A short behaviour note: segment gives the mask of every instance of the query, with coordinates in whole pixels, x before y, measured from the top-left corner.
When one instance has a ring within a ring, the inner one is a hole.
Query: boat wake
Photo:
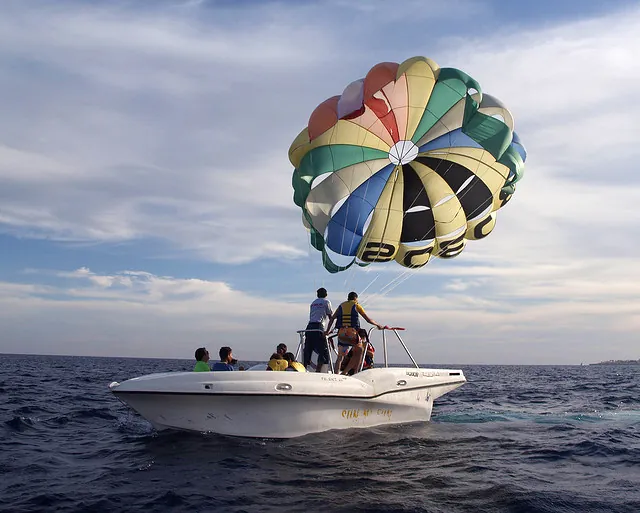
[[[438,413],[434,412],[432,418],[433,423],[453,423],[464,424],[500,422],[514,422],[523,421],[546,424],[583,423],[612,422],[624,422],[635,423],[640,420],[640,410],[617,410],[582,412],[531,412],[503,410],[488,411],[469,411]]]

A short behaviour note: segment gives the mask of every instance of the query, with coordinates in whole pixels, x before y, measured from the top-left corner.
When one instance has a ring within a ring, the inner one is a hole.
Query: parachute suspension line
[[[384,290],[401,277],[408,273],[411,269],[406,269],[397,276],[381,286],[379,290],[371,295],[367,299],[362,302],[363,306],[370,303],[378,299],[386,294],[381,294]],[[382,239],[383,239],[388,227],[389,219],[389,213],[394,194],[392,190],[389,198],[389,202],[387,212],[387,216],[385,220],[385,226],[383,230]],[[393,175],[395,182],[393,186],[395,188],[397,183],[397,179],[401,170],[401,166],[398,165],[394,167]],[[366,287],[363,292],[367,290],[380,276],[380,272]],[[380,255],[382,249],[381,246],[378,250],[377,256]],[[404,218],[404,212],[403,214],[403,220]]]
[[[366,304],[370,304],[375,301],[384,297],[389,292],[395,288],[396,286],[405,281],[404,277],[408,274],[407,278],[411,276],[410,272],[418,269],[406,268],[394,278],[391,279],[385,284],[375,293],[369,296],[368,300],[362,302],[363,306]],[[402,169],[401,165],[397,165],[394,171],[394,176],[397,184],[397,178]],[[411,203],[410,208],[414,206],[419,196],[419,192]],[[387,214],[383,235],[386,230],[389,217]],[[390,196],[389,207],[391,206],[392,193]],[[403,222],[406,216],[406,212],[403,212]],[[381,247],[378,251],[378,255],[381,253]]]
[[[376,293],[368,297],[368,299],[362,302],[363,306],[372,304],[383,298],[390,292],[405,281],[413,276],[421,268],[406,268],[406,270],[401,273],[390,281],[385,285]]]
[[[377,299],[381,299],[391,292],[406,281],[411,278],[418,272],[420,268],[416,268],[414,269],[410,269],[402,274],[401,277],[402,279],[397,280],[394,284],[389,284],[385,291],[378,295]]]
[[[407,268],[397,276],[382,286],[378,292],[372,295],[366,303],[369,304],[383,298],[389,293],[395,289],[418,272],[423,266],[415,268]],[[445,165],[444,162],[448,162],[447,158],[453,153],[449,146],[446,150],[446,154],[445,158],[441,159],[434,171],[438,172],[438,167]],[[406,216],[406,211],[415,206],[420,196],[420,191],[418,191],[408,207],[403,213],[403,223]],[[450,171],[451,167],[449,166],[440,173],[438,173],[444,179],[445,175]],[[422,240],[427,240],[431,226],[424,234]],[[437,123],[441,123],[447,131],[451,131],[445,126],[440,119]],[[435,238],[435,223],[433,229],[434,229],[433,238]],[[430,258],[425,264],[426,265],[432,261]],[[462,192],[468,194],[468,190]],[[396,178],[398,173],[396,168]]]
[[[403,271],[402,273],[382,287],[376,292],[371,294],[365,299],[360,302],[363,307],[368,306],[376,303],[380,299],[386,295],[386,293],[381,291],[393,283],[401,277],[405,275],[407,271]]]
[[[337,230],[331,234],[334,247],[339,247],[341,255],[352,258],[351,263],[364,266],[370,261],[389,261],[388,257],[380,257],[384,249],[392,247],[382,245],[389,242],[387,235],[391,236],[396,253],[401,246],[403,251],[423,247],[421,259],[425,263],[417,267],[405,267],[401,274],[390,269],[393,278],[380,288],[378,296],[383,297],[407,280],[437,256],[455,256],[463,249],[454,249],[450,244],[453,239],[461,240],[464,245],[470,220],[482,215],[484,219],[498,208],[503,204],[499,194],[512,177],[511,172],[515,173],[513,178],[519,178],[513,168],[519,166],[518,161],[511,165],[498,163],[498,155],[494,158],[486,157],[497,155],[496,151],[486,148],[498,148],[498,144],[503,145],[508,141],[492,141],[499,132],[493,133],[494,128],[502,134],[503,128],[486,124],[479,118],[465,126],[480,109],[482,101],[473,98],[474,91],[480,92],[480,87],[473,79],[459,70],[451,69],[444,78],[450,76],[466,87],[456,95],[443,97],[443,105],[451,103],[444,112],[430,113],[438,119],[424,127],[424,133],[417,134],[417,126],[413,131],[418,143],[424,139],[423,147],[428,144],[434,147],[419,155],[430,158],[425,160],[424,164],[410,163],[416,154],[406,163],[406,168],[418,173],[418,182],[414,184],[414,176],[411,177],[412,187],[416,191],[414,199],[404,195],[406,191],[400,191],[397,183],[399,174],[403,172],[402,157],[404,150],[404,144],[398,147],[399,163],[392,167],[394,184],[385,183],[389,194],[388,205],[370,205],[368,196],[354,198],[343,211],[346,215],[342,222],[331,224]],[[359,134],[356,142],[351,132],[344,132],[337,129],[326,142],[329,148],[329,155],[324,156],[333,159],[333,178],[342,181],[348,194],[339,201],[348,201],[357,187],[352,171],[344,168],[335,169],[342,157],[333,151],[332,146],[342,144],[351,144],[355,146],[363,146],[366,138],[361,140]],[[376,98],[383,101],[397,124],[400,118],[393,113],[394,109],[400,107],[399,96],[389,95],[382,86],[376,93]],[[372,146],[370,153],[363,153],[364,160],[359,162],[366,162],[376,155],[375,150],[385,150],[378,144]],[[419,211],[426,209],[432,210],[428,216],[409,216],[409,212],[417,205]],[[354,275],[356,265],[348,265],[352,268],[345,275],[345,286],[358,276]],[[401,237],[406,219],[416,221],[404,232],[409,236],[403,244]],[[348,120],[366,131],[372,127],[354,117]],[[379,285],[380,273],[367,283],[364,291],[373,289],[374,284]],[[445,120],[449,112],[459,118],[450,128]],[[428,111],[429,103],[435,97],[432,90],[426,98],[423,115]],[[438,215],[428,222],[421,225],[420,221],[431,217],[434,208],[438,210]],[[370,207],[374,207],[364,222],[360,228],[361,218]],[[366,261],[359,259],[368,245],[373,251],[367,251]],[[442,139],[442,144],[429,144],[437,139],[448,134],[448,139]],[[434,75],[435,81],[433,87],[439,84],[448,85]],[[399,264],[411,266],[414,261],[410,258]],[[366,221],[370,221],[376,214],[376,223],[366,227]],[[358,159],[346,154],[345,165],[350,159],[355,163]],[[406,83],[408,99],[412,90],[408,79]],[[393,130],[384,122],[385,127],[395,141]],[[347,237],[351,237],[349,252],[345,251]],[[507,157],[508,163],[517,160],[516,154]],[[348,217],[352,208],[357,208],[356,216]],[[366,163],[370,179],[373,174],[372,167]],[[465,135],[477,143],[469,145],[466,141]],[[366,176],[366,168],[359,169],[360,176]],[[313,135],[307,126],[309,145]],[[523,157],[523,162],[526,157],[516,146],[515,150]],[[335,176],[335,171],[346,170],[342,175]],[[290,160],[299,162],[299,155],[292,160],[290,148]],[[300,147],[291,145],[296,152],[300,152]],[[313,127],[317,133],[322,124]],[[302,149],[308,153],[311,145]],[[397,221],[401,221],[402,226],[394,226]],[[310,238],[310,249],[313,244],[314,240]],[[435,69],[430,63],[423,59],[431,68]],[[420,238],[420,228],[425,234]],[[367,179],[366,188],[372,183]],[[439,208],[449,201],[454,202]],[[340,109],[336,108],[336,113],[340,115]],[[505,194],[509,194],[510,188],[505,190]],[[437,184],[432,190],[431,183]],[[366,238],[367,230],[371,238]],[[440,234],[440,242],[435,234]],[[367,108],[363,100],[362,107]],[[420,87],[415,82],[414,88]],[[301,193],[306,190],[301,186]],[[391,206],[398,207],[392,211]],[[411,61],[407,60],[401,66]],[[351,181],[348,187],[346,181]],[[419,179],[429,177],[423,181]],[[399,192],[403,193],[401,198]],[[336,231],[341,229],[342,233]]]
[[[399,285],[417,273],[422,267],[418,267],[416,268],[405,268],[399,275],[392,279],[380,288],[378,292],[369,296],[368,300],[363,301],[363,305],[368,304],[375,303],[379,299],[384,297],[393,290]]]
[[[396,277],[383,286],[377,293],[370,296],[363,304],[371,305],[384,297],[406,281],[419,271],[423,266],[416,268],[408,268]],[[467,217],[471,218],[481,210],[482,204],[470,212]],[[462,198],[471,191],[473,187],[476,183],[465,189],[458,197]],[[477,160],[477,166],[474,175],[479,178],[477,173],[481,163],[482,158],[473,160]],[[450,172],[451,167],[447,167],[440,175],[444,179],[445,175]],[[438,167],[444,164],[447,159],[441,159],[441,161],[433,171],[438,172]],[[411,203],[409,208],[413,207],[417,201],[419,196],[417,194]],[[452,151],[448,148],[447,153],[447,157],[451,155]],[[493,197],[499,189],[494,191],[490,190]],[[430,258],[425,265],[433,261]],[[488,151],[483,149],[483,156]],[[429,232],[426,232],[423,237],[427,237]],[[406,214],[407,213],[403,213],[403,221]],[[460,205],[459,211],[462,210],[462,205]],[[458,191],[452,191],[455,193]]]
[[[379,278],[380,274],[378,274],[372,279],[366,287],[362,290],[360,294],[363,295],[375,281]]]
[[[381,238],[383,240],[388,227],[389,219],[394,194],[393,190],[389,196],[389,201],[387,210],[387,214]],[[393,188],[397,187],[397,180],[400,170],[401,169],[399,165],[396,165],[392,174],[394,181]],[[368,285],[365,290],[366,290],[376,281],[380,274],[378,274]],[[381,244],[376,256],[379,256],[382,250]],[[395,279],[394,278],[380,289],[381,290]],[[375,297],[380,293],[374,293],[371,297]],[[362,302],[363,305],[367,303],[366,300]]]
[[[382,288],[379,294],[376,295],[375,301],[379,300],[383,298],[388,294],[415,274],[416,269],[412,269],[403,272],[397,277]]]
[[[394,278],[381,287],[378,293],[372,295],[365,303],[369,305],[376,302],[384,297],[417,273],[425,265],[414,268],[407,268]],[[419,191],[410,204],[408,210],[415,205],[420,195]],[[424,241],[429,234],[430,228],[423,236]],[[451,155],[450,148],[447,151],[447,156]],[[406,210],[403,214],[403,222],[406,216]],[[432,260],[430,259],[424,264],[426,265]],[[444,171],[443,175],[447,173],[448,169]],[[442,165],[442,159],[438,166]],[[437,168],[433,170],[437,173]],[[432,237],[435,238],[435,232]]]

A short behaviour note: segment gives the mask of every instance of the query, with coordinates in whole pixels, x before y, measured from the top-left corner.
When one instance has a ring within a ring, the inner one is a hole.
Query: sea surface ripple
[[[143,419],[123,406],[108,390],[108,383],[154,372],[191,369],[192,362],[181,360],[0,355],[0,512],[142,511],[146,513],[172,511],[287,512],[568,512],[640,513],[640,366],[445,366],[463,369],[469,383],[437,400],[430,424],[330,432],[288,440],[248,439],[197,433],[157,432]]]

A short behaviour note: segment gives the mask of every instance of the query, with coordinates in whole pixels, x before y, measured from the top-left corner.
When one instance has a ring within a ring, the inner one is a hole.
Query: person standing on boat
[[[333,311],[331,303],[327,298],[328,293],[324,287],[317,290],[317,298],[311,303],[309,321],[306,329],[308,331],[305,335],[305,343],[303,357],[303,365],[305,369],[310,365],[312,353],[316,352],[318,356],[316,368],[316,372],[321,372],[323,364],[329,364],[329,355],[325,331],[325,320],[331,318]]]
[[[358,335],[358,329],[360,329],[360,316],[379,329],[383,329],[383,326],[372,319],[367,315],[363,308],[358,302],[358,294],[355,292],[350,292],[346,301],[341,304],[330,318],[328,327],[325,333],[329,334],[335,319],[338,332],[338,357],[336,363],[337,372],[340,372],[340,367],[345,356],[350,350],[354,350],[353,357],[359,360],[362,355],[364,349]]]
[[[233,365],[237,363],[237,360],[233,358],[232,349],[226,346],[222,346],[219,351],[220,361],[215,363],[212,368],[213,371],[234,371]]]
[[[193,371],[197,372],[201,372],[205,371],[207,372],[211,370],[208,363],[209,359],[209,354],[206,348],[202,347],[195,350],[195,355],[196,363]]]

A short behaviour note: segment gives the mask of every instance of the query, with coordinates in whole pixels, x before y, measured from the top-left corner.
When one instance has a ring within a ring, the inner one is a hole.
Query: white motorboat
[[[363,370],[351,376],[328,373],[254,370],[242,372],[174,372],[148,375],[109,385],[111,391],[122,401],[149,421],[158,430],[169,428],[249,437],[288,438],[335,429],[365,428],[382,425],[430,421],[434,400],[464,384],[466,380],[461,370],[419,368],[395,329],[393,330],[412,362],[414,367],[388,367],[387,346],[383,330],[384,366]],[[300,331],[299,355],[304,341],[304,331]]]

